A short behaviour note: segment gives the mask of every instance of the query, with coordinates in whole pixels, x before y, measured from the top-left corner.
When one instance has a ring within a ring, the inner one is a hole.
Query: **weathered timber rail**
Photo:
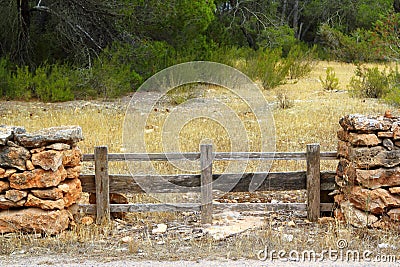
[[[321,203],[321,194],[327,195],[331,191],[335,189],[335,171],[320,172],[320,160],[337,160],[337,152],[320,152],[320,144],[308,144],[305,152],[212,152],[212,145],[200,145],[200,153],[153,153],[149,154],[139,153],[124,154],[120,153],[108,153],[107,147],[96,147],[93,154],[87,154],[83,155],[83,161],[95,161],[95,174],[86,174],[80,175],[82,186],[84,192],[96,193],[96,205],[80,204],[80,209],[87,213],[96,214],[96,222],[99,223],[110,219],[110,212],[140,212],[163,211],[201,211],[202,223],[211,223],[213,210],[242,210],[262,211],[282,209],[307,211],[309,221],[316,221],[319,217],[321,211],[331,211],[334,203]],[[282,191],[307,189],[307,203],[218,203],[212,202],[212,190],[219,190],[226,191],[225,183],[235,185],[228,192],[248,192],[251,178],[265,178],[255,191]],[[201,174],[157,175],[132,175],[108,174],[108,161],[160,161],[183,160],[200,160]],[[212,162],[221,160],[306,160],[308,170],[291,172],[247,173],[241,174],[223,174],[223,182],[219,181],[218,185],[213,187],[212,182],[220,178],[220,174],[212,174]],[[110,204],[109,193],[185,193],[188,192],[201,192],[201,203],[162,203]],[[151,188],[143,189],[138,181],[151,181]],[[169,183],[176,186],[168,186]]]

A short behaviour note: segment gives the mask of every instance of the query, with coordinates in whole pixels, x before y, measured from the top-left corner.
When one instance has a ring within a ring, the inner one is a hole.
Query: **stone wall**
[[[83,139],[81,128],[76,126],[64,126],[45,129],[32,133],[27,133],[23,127],[0,125],[0,233],[15,232],[19,231],[52,234],[56,234],[68,228],[73,219],[70,209],[81,195],[82,189],[79,177],[81,166],[82,153],[76,144]]]
[[[338,149],[339,163],[337,169],[336,182],[340,189],[335,196],[335,202],[339,208],[335,210],[336,217],[358,227],[367,226],[383,228],[391,227],[400,221],[400,118],[395,118],[387,114],[383,116],[367,116],[356,114],[346,116],[340,119],[341,128],[338,132]]]

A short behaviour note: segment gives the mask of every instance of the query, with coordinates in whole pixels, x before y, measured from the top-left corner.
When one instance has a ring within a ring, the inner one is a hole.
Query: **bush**
[[[294,45],[290,50],[286,58],[285,64],[289,66],[288,67],[289,75],[290,79],[296,79],[304,77],[308,75],[312,71],[314,64],[314,62],[316,47],[315,45],[312,49],[304,48],[300,45]]]
[[[70,77],[72,72],[68,66],[64,66],[56,64],[54,65],[44,65],[37,68],[34,75],[33,80],[34,87],[33,90],[34,96],[42,101],[49,102],[55,102],[73,100],[75,95],[72,92],[73,88],[75,85],[73,81]]]
[[[324,80],[321,76],[319,78],[324,89],[329,91],[338,89],[339,81],[339,80],[336,76],[336,74],[333,68],[332,67],[328,67],[326,70],[326,76]]]
[[[350,83],[350,89],[355,96],[371,98],[381,98],[385,96],[389,92],[390,80],[388,75],[386,75],[385,71],[379,71],[378,67],[368,68],[358,66],[355,72],[355,76],[352,77]]]
[[[270,89],[284,83],[289,70],[289,67],[281,57],[282,53],[280,49],[276,49],[272,50],[267,49],[265,50],[259,50],[249,54],[246,59],[246,62],[244,68],[244,73],[254,80],[259,80],[262,84],[265,89]]]
[[[400,75],[397,65],[394,70],[391,70],[388,76],[390,84],[390,86],[389,90],[385,96],[385,101],[391,104],[396,106],[400,106]]]

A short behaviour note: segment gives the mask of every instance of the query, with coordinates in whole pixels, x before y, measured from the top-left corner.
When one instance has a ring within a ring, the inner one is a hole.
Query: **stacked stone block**
[[[15,232],[19,231],[52,234],[56,234],[68,228],[73,219],[70,210],[81,195],[82,189],[79,177],[81,166],[82,154],[77,143],[83,139],[81,128],[76,126],[65,126],[48,128],[30,134],[22,127],[0,125],[0,233]]]
[[[335,196],[335,202],[338,207],[335,211],[335,215],[353,225],[359,227],[367,226],[385,228],[390,227],[400,222],[400,118],[381,116],[366,116],[358,114],[352,114],[340,119],[341,128],[338,132],[338,151],[339,163],[337,169],[336,182],[340,189]]]

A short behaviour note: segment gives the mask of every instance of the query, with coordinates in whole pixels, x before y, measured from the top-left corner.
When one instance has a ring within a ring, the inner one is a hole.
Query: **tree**
[[[15,61],[21,64],[26,64],[33,65],[38,62],[46,60],[51,60],[54,56],[58,59],[70,58],[71,55],[75,60],[89,62],[92,55],[98,53],[105,47],[118,37],[118,33],[115,28],[115,21],[117,17],[115,4],[111,4],[107,1],[85,0],[84,1],[74,0],[65,1],[59,0],[39,0],[35,1],[29,0],[22,0],[12,1],[0,0],[0,9],[4,18],[0,23],[1,30],[0,35],[0,49],[1,56],[9,55]]]

